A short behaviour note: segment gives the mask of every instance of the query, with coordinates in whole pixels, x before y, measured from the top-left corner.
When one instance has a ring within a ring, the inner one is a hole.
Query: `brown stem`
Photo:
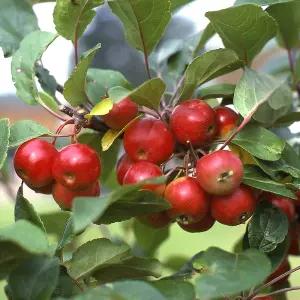
[[[190,151],[188,150],[186,154],[184,159],[185,165],[186,178],[187,176],[188,178],[188,174],[189,166],[188,168],[189,162],[189,157]]]
[[[150,109],[149,109],[145,107],[140,109],[139,110],[140,114],[141,113],[150,115],[156,118],[159,118],[159,115],[155,112]]]
[[[294,287],[286,288],[272,292],[268,294],[264,295],[264,297],[272,296],[280,294],[289,292],[291,291],[300,290],[300,286],[296,286],[298,287]],[[255,297],[254,299],[256,299]]]
[[[261,292],[268,287],[275,283],[283,278],[284,278],[292,273],[297,271],[300,270],[300,266],[297,267],[286,272],[272,280],[262,286],[256,290],[250,295],[246,298],[246,300],[250,300],[252,299]]]
[[[68,273],[68,275],[69,275],[71,279],[75,284],[81,292],[84,292],[83,288],[82,288],[76,279],[74,278]]]
[[[66,125],[73,124],[74,124],[74,119],[69,119],[67,120],[59,126],[56,132],[56,135],[59,135],[60,133]],[[52,142],[53,146],[54,145],[56,141],[58,136],[55,136]]]

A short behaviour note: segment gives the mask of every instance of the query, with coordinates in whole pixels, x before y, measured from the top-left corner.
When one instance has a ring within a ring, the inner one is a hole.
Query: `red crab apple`
[[[223,139],[226,139],[237,126],[238,123],[239,115],[234,111],[228,107],[221,106],[214,109],[215,111],[217,123],[217,130],[216,137]]]
[[[152,118],[145,118],[143,119],[139,119],[134,122],[129,127],[125,132],[124,139],[124,147],[126,152],[131,159],[137,162],[140,161],[145,161],[150,162],[156,164],[160,164],[168,159],[172,154],[174,150],[174,141],[173,136],[170,130],[162,121]]]
[[[267,278],[266,282],[268,282],[274,279],[283,274],[291,269],[290,265],[287,259],[288,258],[285,258],[277,269]],[[276,285],[284,283],[288,279],[289,275],[281,279],[275,283]]]
[[[211,202],[211,216],[224,225],[235,226],[243,223],[251,217],[256,209],[257,201],[249,188],[245,186],[239,186],[233,193],[229,195],[217,196],[213,196]]]
[[[295,207],[294,203],[297,202],[287,197],[280,196],[270,193],[264,193],[264,195],[267,199],[269,201],[275,206],[281,209],[286,215],[289,221],[291,222],[295,217],[296,212],[295,211]]]
[[[123,180],[127,172],[131,167],[134,163],[129,157],[126,153],[124,153],[119,160],[117,164],[116,171],[117,179],[119,184],[122,185],[123,185]]]
[[[100,159],[96,151],[90,147],[86,145],[80,144],[74,144],[64,147],[58,154],[54,162],[53,167],[53,174],[56,181],[68,188],[74,190],[84,190],[89,186],[97,181],[101,173],[101,164]]]
[[[37,187],[33,187],[27,184],[27,185],[29,188],[37,193],[41,194],[50,195],[52,194],[52,189],[55,182],[54,181],[49,184],[45,186],[36,188]]]
[[[83,190],[79,191],[70,190],[59,183],[54,184],[52,194],[53,192],[53,197],[54,199],[60,207],[66,209],[70,209],[72,205],[73,201],[75,197],[95,197],[100,195],[100,185],[98,181]]]
[[[179,222],[179,226],[183,229],[188,232],[194,233],[199,232],[203,232],[207,231],[212,228],[216,221],[210,214],[211,213],[207,213],[204,218],[199,221],[200,222],[184,225],[186,224],[180,224]]]
[[[138,105],[131,100],[129,97],[123,99],[118,103],[114,103],[113,107],[109,112],[109,113],[103,116],[102,117],[107,126],[108,126],[113,129],[119,130],[123,128],[138,115]]]
[[[198,160],[196,168],[196,172],[197,178],[202,188],[208,193],[212,195],[227,195],[231,193],[238,188],[242,181],[243,177],[243,166],[241,161],[236,155],[229,151],[225,150],[219,150],[204,156]]]
[[[152,178],[156,177],[163,176],[163,172],[161,170],[157,165],[147,162],[139,162],[134,164],[133,164],[129,170],[127,172],[123,180],[123,184],[135,184],[141,181]],[[163,196],[166,186],[165,184],[146,184],[141,187],[141,189],[142,189],[151,191],[156,194],[162,196]]]
[[[168,226],[172,221],[170,217],[168,215],[166,211],[159,211],[161,212],[156,212],[148,215],[137,217],[136,218],[139,222],[149,227],[158,229],[161,228]]]
[[[53,164],[58,152],[52,144],[45,140],[41,139],[33,139],[22,144],[17,150],[14,157],[14,167],[17,174],[24,182],[34,188],[44,187],[52,182],[54,178],[53,177],[52,170]]]
[[[300,224],[296,223],[292,223],[289,229],[290,245],[288,250],[288,254],[290,255],[294,255],[299,256],[300,254]]]
[[[208,196],[201,187],[195,178],[189,177],[181,177],[171,182],[166,188],[164,196],[166,200],[170,203],[172,207],[168,211],[169,216],[174,220],[178,222],[186,225],[191,223],[195,223],[199,221],[204,218],[208,211],[210,202]]]
[[[264,296],[255,298],[257,300],[275,300],[273,297],[269,296]]]
[[[208,104],[203,101],[199,100],[190,100],[182,103],[177,106],[172,113],[170,117],[170,126],[172,131],[179,143],[184,144],[189,144],[189,143],[193,146],[199,146],[204,144],[208,142],[215,136],[216,130],[216,116],[214,111]]]

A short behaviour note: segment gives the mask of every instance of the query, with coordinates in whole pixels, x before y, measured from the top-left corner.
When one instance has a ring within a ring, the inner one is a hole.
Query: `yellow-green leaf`
[[[125,126],[122,130],[116,130],[112,129],[108,130],[104,136],[103,137],[101,142],[102,148],[103,152],[104,151],[108,150],[113,143],[128,127],[136,120],[142,116],[140,115],[139,115]]]
[[[97,105],[96,104],[89,114],[86,114],[85,117],[87,119],[91,119],[93,115],[94,116],[100,115],[100,116],[108,114],[109,112],[113,107],[113,102],[110,98],[106,98],[102,100],[101,99],[101,103],[100,101]]]

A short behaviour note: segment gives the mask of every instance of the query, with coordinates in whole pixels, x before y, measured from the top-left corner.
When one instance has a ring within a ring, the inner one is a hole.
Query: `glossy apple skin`
[[[287,259],[288,258],[285,258],[279,267],[267,278],[266,282],[268,282],[276,278],[286,272],[290,270],[291,268],[289,263]],[[287,281],[289,275],[281,279],[275,283],[273,284],[276,285],[281,284]]]
[[[204,156],[197,161],[196,170],[197,179],[203,189],[208,193],[212,195],[227,195],[235,191],[240,185],[242,181],[243,177],[243,165],[240,159],[233,153],[229,151],[225,150],[219,150]]]
[[[84,190],[90,185],[97,181],[101,173],[101,164],[100,159],[96,151],[90,147],[86,145],[80,144],[74,144],[64,147],[58,154],[54,162],[53,167],[53,174],[56,181],[68,188],[74,190]]]
[[[295,204],[294,204],[296,201],[286,197],[284,197],[270,193],[265,193],[261,196],[264,197],[269,201],[275,206],[279,208],[285,213],[287,217],[290,222],[294,219],[296,214],[295,209]]]
[[[134,164],[133,164],[129,170],[127,172],[123,180],[123,185],[130,184],[135,184],[141,181],[156,177],[163,176],[163,172],[161,170],[157,165],[147,162],[139,162]],[[148,190],[160,196],[163,196],[166,186],[165,184],[144,184],[141,189]]]
[[[95,197],[100,196],[100,185],[98,181],[88,187],[87,189],[79,191],[70,190],[59,183],[55,183],[53,187],[52,193],[54,199],[60,207],[66,209],[70,209],[72,206],[73,201],[75,197]]]
[[[181,177],[171,182],[167,187],[165,191],[164,198],[170,203],[172,207],[168,211],[170,218],[171,218],[179,223],[186,224],[195,223],[203,219],[208,212],[210,203],[209,197],[201,187],[195,178],[189,177]]]
[[[299,256],[300,254],[300,224],[299,224],[296,222],[292,224],[291,225],[289,229],[290,245],[288,250],[288,254],[291,255]]]
[[[54,180],[52,172],[53,164],[58,152],[53,145],[45,140],[41,139],[33,139],[22,144],[17,150],[14,157],[14,167],[17,174],[24,182],[32,187],[36,187],[36,188],[45,186],[49,184]]]
[[[188,224],[187,225],[178,223],[179,226],[184,230],[191,233],[203,232],[207,231],[212,228],[216,221],[210,214],[211,213],[207,213],[204,217],[203,219],[196,223]]]
[[[214,109],[216,116],[217,129],[216,136],[217,137],[221,139],[225,139],[229,137],[229,136],[232,132],[237,126],[238,125],[239,115],[234,111],[228,107],[221,106]]]
[[[190,100],[182,103],[175,107],[170,117],[170,126],[173,133],[179,143],[184,144],[190,144],[195,147],[200,146],[212,140],[216,133],[216,116],[214,111],[208,104],[203,101],[199,100]]]
[[[254,298],[257,300],[276,300],[274,298],[270,296],[265,296],[267,297],[260,297]]]
[[[110,110],[108,114],[102,116],[103,119],[106,125],[113,129],[119,130],[123,129],[126,125],[136,117],[138,113],[138,105],[131,100],[129,97],[123,99],[118,103],[114,104],[112,109]]]
[[[127,172],[131,167],[134,163],[134,161],[132,161],[126,153],[124,153],[119,160],[117,164],[116,171],[117,180],[120,185],[123,185],[123,181],[125,176]]]
[[[233,194],[228,195],[218,196],[213,196],[211,202],[211,213],[212,217],[216,219],[220,223],[230,226],[234,226],[242,224],[252,216],[255,210],[257,205],[257,201],[249,188],[245,186],[241,186],[232,193]]]
[[[162,212],[158,212],[143,216],[137,217],[136,216],[137,221],[138,221],[144,225],[149,227],[151,228],[160,229],[158,228],[163,228],[171,224],[172,222],[171,218],[168,215],[166,211],[160,211]]]
[[[139,119],[134,122],[129,127],[125,132],[124,139],[124,148],[129,157],[133,160],[137,162],[144,161],[150,162],[156,164],[160,164],[166,161],[172,154],[174,150],[174,139],[172,134],[170,130],[162,121],[152,118],[146,118],[142,119]]]

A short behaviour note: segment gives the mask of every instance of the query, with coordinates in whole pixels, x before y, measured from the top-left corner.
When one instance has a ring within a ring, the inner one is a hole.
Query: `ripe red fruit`
[[[293,223],[289,230],[290,244],[288,251],[288,254],[291,255],[295,255],[299,256],[300,254],[300,224],[296,223],[294,225]]]
[[[80,190],[86,189],[90,185],[97,181],[101,173],[101,164],[100,159],[98,155],[95,150],[90,147],[86,145],[80,144],[73,144],[65,147],[58,153],[54,162],[53,167],[53,174],[56,181],[60,183],[66,187],[73,190]]]
[[[254,298],[257,300],[275,300],[273,297],[269,296],[264,296],[266,297],[263,296],[261,297]]]
[[[268,282],[274,279],[283,274],[291,269],[290,265],[287,259],[288,258],[285,258],[279,267],[267,278],[266,282]],[[276,285],[284,283],[288,279],[289,275],[281,279],[275,283]]]
[[[193,233],[198,232],[203,232],[207,231],[211,228],[212,228],[216,221],[210,214],[211,213],[207,213],[205,217],[199,221],[200,222],[184,225],[186,224],[180,224],[179,222],[179,226],[186,231],[189,232]]]
[[[170,117],[170,126],[173,133],[178,141],[182,144],[187,144],[189,143],[193,146],[199,146],[204,144],[208,142],[215,136],[216,132],[216,118],[214,110],[206,103],[200,100],[190,100],[182,103],[175,108]]]
[[[217,123],[217,130],[216,137],[218,137],[222,139],[226,139],[237,126],[239,117],[239,115],[234,111],[228,107],[221,106],[214,109],[215,111]]]
[[[107,126],[111,127],[110,128],[119,130],[123,128],[138,115],[138,105],[131,100],[129,97],[122,99],[119,103],[115,103],[112,108],[109,112],[108,114],[102,116],[103,119]]]
[[[33,187],[42,187],[50,184],[53,180],[52,170],[53,164],[58,152],[53,145],[45,140],[39,139],[33,139],[22,144],[17,150],[15,154],[14,161],[14,167],[17,174],[25,183]]]
[[[37,193],[48,195],[51,195],[52,193],[52,189],[55,182],[54,181],[49,184],[45,186],[36,188],[37,187],[33,187],[27,184],[27,185],[29,188]]]
[[[279,208],[285,213],[287,217],[290,222],[295,218],[295,213],[296,215],[294,202],[292,199],[280,196],[270,193],[265,193],[265,197],[275,206]]]
[[[75,197],[85,196],[88,197],[95,197],[100,195],[100,185],[98,181],[86,188],[85,190],[77,191],[70,190],[59,183],[54,184],[53,189],[53,197],[54,199],[60,207],[66,209],[70,209],[72,205],[72,203]]]
[[[137,162],[140,161],[145,161],[150,162],[156,164],[160,164],[167,160],[172,154],[174,150],[174,140],[171,132],[167,126],[161,121],[153,118],[145,118],[143,119],[139,119],[129,126],[129,128],[125,131],[124,140],[124,147],[126,152],[131,159]]]
[[[229,151],[225,150],[220,150],[204,156],[198,160],[196,168],[196,172],[197,178],[201,186],[204,190],[210,194],[215,195],[227,195],[231,193],[238,188],[242,181],[243,177],[243,166],[241,161],[236,155]]]
[[[127,172],[123,180],[123,184],[135,184],[141,181],[152,178],[161,176],[164,174],[163,173],[160,168],[156,165],[148,162],[139,162],[134,164],[133,164],[129,170]],[[146,184],[142,186],[142,189],[151,191],[156,194],[162,196],[163,196],[166,186],[165,184]]]
[[[172,221],[168,215],[166,211],[161,211],[159,212],[153,213],[148,215],[137,217],[136,218],[139,222],[149,227],[158,229],[161,228],[168,226]]]
[[[241,186],[230,195],[216,196],[212,197],[211,206],[211,216],[224,225],[235,226],[243,223],[252,216],[255,210],[257,202],[254,196],[249,188],[245,186]]]
[[[203,190],[197,181],[197,180],[191,177],[181,177],[171,182],[167,187],[165,191],[164,198],[173,206],[168,211],[169,216],[174,220],[180,223],[186,224],[195,223],[199,221],[204,218],[207,213],[209,209],[209,197]]]
[[[122,155],[122,156],[119,160],[117,164],[116,171],[117,179],[119,184],[122,185],[123,185],[123,181],[124,177],[125,176],[127,172],[131,167],[134,163],[129,157],[126,153]]]

